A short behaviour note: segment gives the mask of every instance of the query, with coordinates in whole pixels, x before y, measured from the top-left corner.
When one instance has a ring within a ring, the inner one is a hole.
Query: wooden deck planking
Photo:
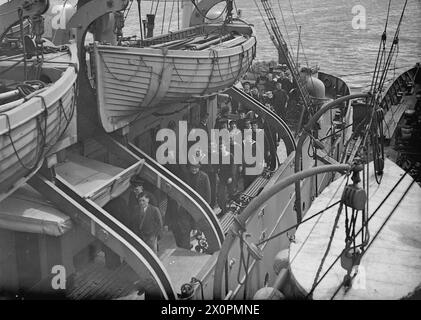
[[[74,286],[67,293],[67,297],[70,299],[112,299],[121,298],[135,291],[135,281],[138,279],[136,275],[126,263],[113,270],[107,269],[103,263],[97,261],[89,264],[75,277]]]
[[[202,269],[206,266],[212,255],[208,255],[199,253],[184,249],[178,248],[167,257],[162,260],[162,262],[172,281],[173,286],[177,292],[180,292],[181,286],[185,283],[189,283],[192,277],[197,277]]]
[[[360,265],[364,267],[366,290],[351,288],[345,296],[338,295],[334,298],[357,299],[363,299],[377,297],[383,299],[396,298],[402,298],[415,289],[421,281],[421,189],[417,184],[413,184],[409,192],[363,257]],[[297,231],[295,237],[296,242],[291,244],[290,258],[292,275],[300,286],[308,293],[312,287],[316,273],[326,249],[338,207],[336,206],[315,219],[300,226]],[[387,159],[385,173],[381,185],[377,186],[373,181],[370,186],[370,216],[403,174],[402,170]],[[371,241],[412,181],[411,176],[406,176],[401,183],[369,222]],[[313,298],[318,299],[329,299],[341,283],[346,272],[341,266],[339,260],[314,291]],[[345,216],[342,212],[331,248],[320,275],[324,273],[342,251],[345,245],[344,240],[344,226]],[[333,202],[340,198],[342,191],[337,193],[337,189],[344,179],[340,178],[331,184],[314,203],[307,214],[309,216],[326,207],[329,201]],[[403,287],[398,290],[393,289],[397,281]],[[395,291],[393,295],[389,293]]]

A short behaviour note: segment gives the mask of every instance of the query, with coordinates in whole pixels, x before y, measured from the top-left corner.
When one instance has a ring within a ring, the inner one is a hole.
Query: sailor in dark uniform
[[[200,164],[189,163],[188,168],[189,169],[185,177],[186,183],[192,187],[206,202],[210,203],[211,199],[211,191],[210,184],[208,176],[204,172],[200,170]],[[181,206],[178,211],[178,217],[175,230],[173,231],[176,241],[177,246],[183,248],[187,249],[191,249],[190,236],[191,231],[195,228],[195,222],[189,213]]]
[[[237,121],[237,125],[238,129],[242,131],[243,130],[245,129],[246,113],[247,113],[245,109],[240,109],[239,112],[239,119]]]
[[[244,151],[248,148],[252,151],[252,154],[255,158],[257,154],[261,154],[263,151],[260,146],[258,146],[256,142],[253,138],[253,134],[245,134],[243,140],[243,165],[242,165],[244,189],[247,189],[252,183],[259,175],[257,174],[252,175],[252,174],[247,173],[247,168],[251,168],[258,167],[258,165],[256,162],[252,163],[249,163],[249,159],[244,158],[246,155]],[[262,167],[262,164],[259,165]]]
[[[227,204],[230,198],[235,192],[236,165],[234,163],[234,159],[233,154],[228,151],[225,145],[221,141],[220,146],[219,162],[218,169],[219,184],[218,187],[218,204],[224,213]],[[226,157],[229,161],[229,164],[224,164],[222,159]]]
[[[150,199],[146,193],[143,193],[138,196],[139,210],[136,214],[135,219],[135,227],[137,230],[139,235],[144,242],[156,253],[158,253],[158,240],[161,235],[163,226],[161,214],[158,208],[154,206],[149,204]]]
[[[176,227],[178,216],[178,211],[180,206],[178,202],[174,199],[169,196],[167,198],[167,205],[164,222],[164,226],[168,226],[168,229],[173,232]],[[167,169],[177,177],[181,177],[181,170],[179,164],[175,163],[168,163],[163,166]],[[174,152],[169,152],[168,156],[170,160],[176,162],[176,156]]]
[[[288,95],[286,91],[283,88],[281,79],[278,79],[277,83],[276,84],[276,89],[273,94],[273,103],[274,109],[278,116],[279,116],[283,119],[285,119],[286,115],[286,106],[288,99]]]
[[[139,196],[142,194],[146,194],[149,199],[149,204],[153,206],[158,207],[158,203],[157,199],[154,194],[145,188],[146,182],[142,179],[140,175],[134,175],[130,180],[132,188],[129,195],[129,203],[128,203],[131,219],[136,218],[134,213],[139,211]],[[164,221],[164,215],[161,216],[162,220]],[[132,223],[131,227],[136,228]]]
[[[209,113],[206,113],[202,115],[199,123],[197,126],[198,129],[201,129],[205,131],[208,135],[209,137],[209,129],[208,125],[209,117]]]
[[[133,198],[136,194],[140,194],[143,193],[147,194],[150,200],[150,204],[154,206],[158,205],[157,197],[156,199],[155,195],[148,190],[146,190],[146,180],[142,179],[140,175],[135,175],[130,179],[130,183],[132,187],[133,188],[129,198],[129,205],[130,207],[130,203],[135,199]]]

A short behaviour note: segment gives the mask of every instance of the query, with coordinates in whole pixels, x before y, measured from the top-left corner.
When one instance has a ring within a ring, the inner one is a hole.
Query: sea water
[[[281,30],[293,56],[297,57],[298,32],[301,25],[301,40],[303,45],[299,51],[299,65],[319,66],[321,71],[342,77],[348,84],[353,92],[365,91],[370,83],[375,64],[381,37],[385,25],[389,0],[270,0]],[[392,70],[388,72],[389,81],[421,60],[421,0],[408,0],[407,6],[400,30],[398,54],[394,56],[391,65]],[[241,17],[249,23],[254,25],[258,42],[257,49],[257,60],[277,60],[276,50],[271,41],[263,19],[256,5],[261,0],[235,0],[235,9],[241,10]],[[146,19],[146,14],[156,13],[155,35],[177,30],[179,25],[178,18],[182,14],[181,0],[168,1],[162,0],[149,1],[141,0],[142,19]],[[387,54],[398,23],[405,0],[392,0],[391,5],[387,31]],[[134,1],[125,22],[124,35],[140,35],[137,1]],[[52,5],[67,3],[75,4],[77,0],[53,0]],[[223,10],[225,3],[215,6],[214,11]]]

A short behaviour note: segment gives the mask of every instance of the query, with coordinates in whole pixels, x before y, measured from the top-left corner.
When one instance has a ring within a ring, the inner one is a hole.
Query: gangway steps
[[[42,193],[60,209],[71,217],[78,223],[88,232],[101,241],[112,250],[125,259],[143,282],[142,283],[150,293],[165,299],[175,299],[176,295],[169,276],[158,257],[149,249],[147,245],[130,230],[116,219],[91,200],[84,198],[75,191],[70,184],[58,176],[54,178],[55,184],[38,174],[29,181],[30,185]]]
[[[149,156],[132,144],[129,144],[130,150],[138,156],[145,160],[145,164],[143,171],[148,170],[152,170],[153,173],[157,175],[163,180],[158,182],[160,188],[163,188],[163,182],[167,183],[171,186],[167,188],[169,196],[173,196],[184,206],[190,211],[201,212],[201,216],[206,219],[213,230],[212,233],[217,237],[216,241],[219,243],[218,247],[209,248],[211,253],[218,250],[224,239],[224,234],[221,228],[219,221],[214,212],[207,202],[190,187],[179,178]],[[182,193],[184,198],[180,198]],[[178,190],[181,194],[175,192]]]

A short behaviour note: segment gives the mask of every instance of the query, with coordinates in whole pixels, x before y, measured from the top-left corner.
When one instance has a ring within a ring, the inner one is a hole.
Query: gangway
[[[150,182],[163,191],[169,196],[173,198],[190,212],[191,212],[194,219],[195,219],[199,229],[206,234],[210,233],[205,231],[210,227],[213,229],[212,233],[218,236],[218,237],[209,243],[208,252],[212,253],[219,249],[222,244],[224,238],[224,234],[217,218],[214,212],[210,206],[194,189],[179,178],[144,152],[131,143],[129,143],[129,149],[135,154],[145,161],[144,172],[145,172],[144,177]],[[204,223],[204,218],[210,222]],[[201,213],[196,214],[197,210]]]
[[[229,89],[225,92],[237,101],[248,108],[259,113],[278,133],[283,141],[285,145],[287,154],[289,154],[294,151],[295,151],[296,145],[293,133],[291,131],[288,126],[282,118],[273,111],[264,106],[263,104],[235,86],[234,86]]]
[[[143,152],[131,146],[142,158],[135,154],[111,137],[98,131],[93,138],[100,148],[111,155],[109,163],[97,160],[71,150],[67,150],[63,161],[50,160],[54,163],[49,169],[45,168],[30,180],[29,184],[89,233],[121,257],[138,276],[137,287],[152,296],[162,299],[177,299],[181,286],[194,277],[206,276],[203,271],[206,265],[216,261],[214,253],[220,249],[223,239],[223,233],[218,220],[212,212],[201,206],[200,197],[179,181],[174,184],[174,176],[148,157],[145,161]],[[169,196],[175,199],[190,213],[205,236],[209,244],[207,254],[173,247],[163,251],[159,257],[127,226],[103,208],[109,201],[117,197],[123,197],[129,186],[130,177],[135,174],[139,174]]]

